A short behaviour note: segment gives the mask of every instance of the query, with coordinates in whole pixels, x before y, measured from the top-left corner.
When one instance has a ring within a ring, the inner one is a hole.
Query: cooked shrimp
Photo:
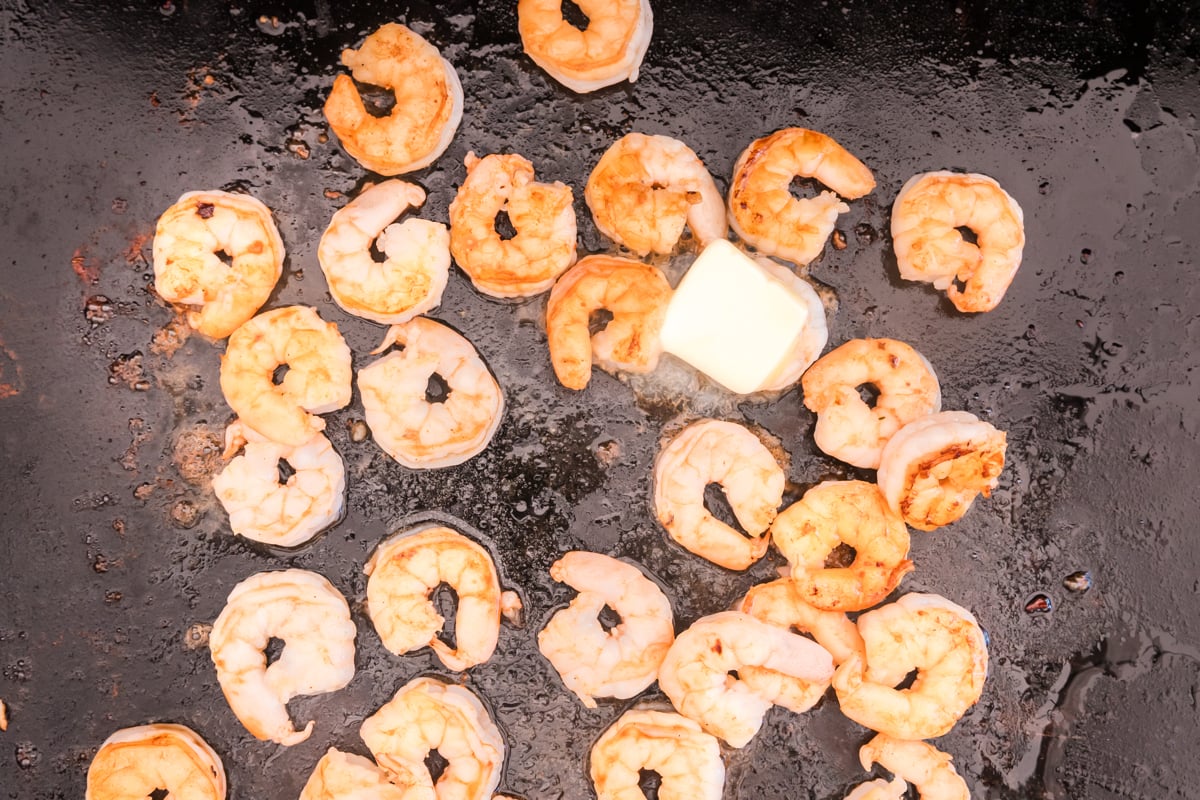
[[[103,743],[90,765],[87,773],[85,800],[134,800],[164,792],[175,800],[223,800],[226,796],[226,777],[220,758],[199,735],[185,726],[172,724],[152,724],[118,730]]]
[[[410,29],[398,23],[387,23],[366,38],[359,50],[345,49],[340,58],[353,77],[343,74],[337,76],[323,109],[330,126],[348,153],[367,169],[388,176],[419,170],[433,163],[445,150],[454,136],[462,117],[463,92],[455,69],[431,44]],[[387,116],[377,117],[367,111],[355,81],[391,89],[396,103]]]
[[[698,156],[683,142],[661,135],[648,135],[634,132],[626,135],[609,147],[589,176],[585,189],[585,198],[600,232],[638,255],[671,253],[679,240],[686,224],[701,245],[726,236],[727,228],[722,197],[712,177]]]
[[[830,351],[809,368],[802,380],[805,405],[818,416],[813,438],[823,452],[858,467],[876,470],[884,446],[900,427],[918,418],[940,411],[941,395],[939,383],[930,363],[911,346],[893,339],[853,339]],[[869,406],[859,394],[858,387],[866,384],[878,389],[878,398]]]
[[[820,610],[806,602],[798,584],[788,577],[753,586],[735,608],[764,622],[810,635],[831,654],[835,665],[840,664],[853,654],[862,652],[864,645],[856,625],[842,612]]]
[[[539,649],[559,673],[565,685],[589,708],[597,707],[593,697],[629,698],[641,692],[656,680],[659,666],[674,638],[673,617],[670,603],[659,587],[634,566],[601,554],[577,551],[567,553],[550,568],[551,577],[576,589],[579,593],[568,607],[557,612],[538,635]],[[620,623],[606,631],[599,621],[599,614],[607,606],[620,617]]]
[[[152,249],[156,292],[165,300],[188,307],[187,324],[204,335],[216,339],[224,338],[253,316],[269,297],[282,272],[285,249],[269,209],[254,197],[220,191],[187,192],[158,219]],[[231,260],[227,266],[217,253],[224,253]]]
[[[897,778],[890,781],[879,779],[872,780],[856,786],[843,800],[904,800],[908,787],[906,782],[901,779]]]
[[[663,273],[655,267],[628,259],[598,255],[583,258],[563,275],[551,290],[547,308],[547,336],[552,364],[559,381],[568,388],[581,390],[589,383],[593,360],[605,370],[644,373],[654,370],[662,351],[659,335],[672,291]],[[605,328],[593,334],[589,330],[590,316],[601,309],[613,315]]]
[[[209,635],[209,645],[221,688],[234,714],[253,736],[291,746],[307,739],[315,726],[312,720],[300,732],[294,729],[285,704],[295,696],[328,693],[345,687],[354,676],[355,630],[345,598],[322,575],[304,570],[292,569],[257,573],[234,586]],[[277,659],[268,666],[266,649],[271,638],[283,640],[285,646]]]
[[[577,0],[576,4],[588,19],[587,28],[581,31],[563,18],[562,0],[519,0],[517,7],[519,31],[525,53],[554,79],[574,92],[587,93],[625,80],[636,81],[641,63],[648,48],[653,30],[653,18],[648,0]]]
[[[754,141],[740,156],[735,166],[728,199],[729,224],[740,238],[765,255],[774,255],[804,266],[819,255],[833,230],[839,214],[849,212],[849,207],[837,195],[853,200],[869,194],[876,185],[870,170],[829,136],[803,128],[786,128]],[[792,196],[789,186],[795,177],[813,178],[834,191],[822,191],[817,197],[798,199]]]
[[[504,741],[484,706],[474,694],[463,686],[446,684],[439,680],[425,677],[412,680],[400,689],[393,698],[362,724],[360,734],[379,765],[389,773],[394,783],[414,793],[414,797],[442,800],[489,800],[498,783],[505,753]],[[434,782],[424,760],[435,750],[447,763],[440,777]]]
[[[431,647],[447,668],[460,671],[484,662],[491,656],[497,644],[502,606],[519,605],[519,599],[514,592],[502,592],[492,557],[483,547],[448,527],[427,525],[395,534],[380,544],[365,565],[364,572],[369,578],[367,585],[367,610],[384,644],[391,652],[400,655],[425,646]],[[455,627],[456,648],[452,648],[438,638],[444,622],[431,601],[431,594],[444,582],[458,594]]]
[[[444,224],[410,217],[399,223],[393,222],[409,209],[423,205],[426,198],[424,190],[413,184],[398,180],[387,180],[368,188],[334,215],[319,244],[318,259],[333,299],[345,311],[372,321],[388,325],[402,323],[437,306],[447,283],[450,265],[449,235]],[[373,240],[386,258],[382,263],[376,261],[370,252]]]
[[[987,650],[983,632],[970,612],[940,596],[929,594],[906,594],[897,601],[861,615],[856,622],[865,643],[864,654],[854,654],[837,668],[833,681],[842,713],[857,723],[899,739],[927,739],[944,735],[981,695],[987,672]],[[917,675],[910,689],[894,689],[915,669]]]
[[[766,258],[758,257],[756,261],[788,286],[791,291],[803,299],[807,307],[807,319],[803,329],[793,344],[791,351],[771,376],[757,389],[761,392],[781,392],[796,383],[817,360],[828,341],[828,328],[825,308],[820,296],[810,283],[783,266]]]
[[[802,598],[811,605],[827,611],[856,611],[874,606],[886,597],[914,567],[907,557],[910,541],[909,533],[900,517],[889,509],[877,486],[863,481],[828,481],[809,489],[802,499],[780,513],[771,526],[771,536],[791,567],[791,576]],[[848,567],[826,567],[826,560],[842,543],[856,550],[854,560]]]
[[[397,343],[404,348],[388,354],[358,371],[358,381],[367,423],[376,442],[391,458],[412,469],[447,467],[462,463],[486,449],[501,421],[504,408],[503,392],[474,347],[466,338],[444,324],[428,318],[420,317],[390,328],[376,354]],[[447,392],[441,399],[430,399],[429,388],[435,376],[442,380]]]
[[[965,312],[986,312],[999,304],[1020,266],[1024,244],[1023,213],[1016,201],[989,176],[938,171],[914,176],[905,183],[893,204],[891,230],[900,276],[907,280],[930,282],[938,289],[944,291],[958,310]],[[959,229],[966,227],[974,233],[977,243],[973,244],[964,239]]]
[[[220,365],[220,385],[226,400],[244,424],[271,440],[285,445],[301,446],[325,427],[325,420],[313,415],[330,412],[348,405],[351,397],[351,354],[335,324],[324,322],[312,307],[290,306],[265,312],[246,322],[231,335]],[[279,382],[275,381],[276,370],[284,365],[288,369]]]
[[[236,535],[282,547],[294,547],[305,543],[336,522],[342,514],[346,491],[344,463],[327,438],[319,433],[298,448],[272,442],[236,420],[226,430],[226,457],[242,449],[212,481],[214,492],[229,516],[231,528]],[[280,462],[285,462],[293,473],[281,483]]]
[[[783,470],[767,447],[745,427],[734,423],[715,420],[700,420],[689,425],[666,444],[656,459],[654,477],[654,501],[657,518],[676,542],[693,553],[728,569],[745,570],[765,553],[769,543],[769,528],[782,501],[785,479]],[[713,516],[704,506],[704,491],[711,482],[720,485],[737,520],[746,535]]]
[[[409,796],[404,789],[390,782],[386,773],[367,758],[344,752],[330,747],[318,762],[301,792],[299,800],[404,800]]]
[[[674,713],[635,708],[624,712],[596,741],[590,753],[590,774],[599,800],[635,800],[645,797],[639,786],[641,770],[656,772],[662,778],[657,795],[664,800],[720,800],[724,790],[725,771],[718,740],[701,729],[694,721]]]
[[[878,763],[901,779],[916,786],[921,800],[970,800],[970,792],[965,782],[954,769],[951,756],[938,750],[925,742],[900,740],[880,733],[860,749],[860,760],[864,769],[871,770],[873,763]]]
[[[877,478],[879,486],[890,507],[900,515],[909,526],[926,531],[954,522],[965,514],[980,492],[986,497],[997,484],[1004,465],[1007,434],[966,412],[943,412],[917,419],[900,429],[887,444],[882,453]]]

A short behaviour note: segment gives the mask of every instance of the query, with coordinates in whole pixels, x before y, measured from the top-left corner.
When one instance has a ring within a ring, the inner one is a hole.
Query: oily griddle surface
[[[0,739],[0,798],[80,798],[90,757],[115,728],[161,720],[198,730],[224,759],[232,798],[294,798],[327,746],[363,753],[357,726],[414,675],[447,674],[427,650],[400,659],[385,652],[363,611],[365,558],[385,533],[432,512],[458,520],[496,552],[505,582],[526,600],[525,627],[504,626],[496,656],[464,678],[490,705],[510,747],[500,789],[532,799],[591,797],[585,759],[592,741],[629,703],[608,701],[586,711],[536,652],[536,631],[571,595],[546,574],[559,553],[581,547],[637,560],[668,588],[680,629],[774,575],[775,554],[744,574],[723,571],[675,547],[655,523],[649,501],[651,467],[662,431],[704,414],[758,423],[790,452],[788,500],[825,477],[867,477],[816,452],[798,389],[768,403],[735,403],[675,364],[631,386],[600,372],[580,394],[559,387],[547,362],[543,297],[512,304],[482,298],[456,269],[436,316],[467,334],[506,390],[507,414],[489,450],[460,467],[410,472],[347,432],[361,402],[327,416],[329,435],[348,467],[348,515],[330,534],[292,554],[233,538],[206,481],[228,412],[217,385],[219,346],[192,336],[173,353],[172,312],[151,295],[150,239],[156,217],[185,190],[247,189],[273,209],[290,256],[270,306],[307,303],[338,324],[362,366],[383,328],[343,314],[330,300],[314,252],[329,218],[369,177],[327,137],[320,108],[345,48],[387,20],[407,21],[456,65],[466,93],[464,121],[445,156],[413,178],[430,192],[423,216],[444,221],[468,152],[520,151],[547,178],[575,187],[582,253],[607,250],[581,198],[587,173],[609,143],[630,130],[675,135],[694,147],[724,189],[737,154],[756,136],[795,124],[829,133],[873,168],[879,187],[839,221],[849,246],[827,252],[810,270],[832,304],[831,345],[859,335],[900,337],[930,357],[942,381],[945,408],[970,410],[1009,432],[1008,462],[997,491],[949,529],[912,536],[915,570],[901,590],[938,592],[973,610],[990,635],[991,670],[982,701],[939,743],[981,798],[1185,796],[1197,782],[1197,507],[1200,307],[1194,275],[1198,252],[1196,14],[1184,6],[1134,13],[1117,4],[831,4],[654,2],[655,35],[639,81],[579,98],[558,86],[521,54],[513,4],[191,3],[8,3],[0,13],[0,240],[5,244],[0,279],[0,692],[12,720]],[[252,739],[225,705],[202,637],[234,583],[257,571],[290,566],[320,571],[350,598],[359,632],[356,678],[343,692],[293,701],[293,719],[318,722],[311,739],[290,749]],[[1022,270],[996,312],[963,317],[932,289],[899,281],[887,234],[891,200],[909,175],[944,167],[992,174],[1024,207],[1028,240]],[[854,755],[868,733],[840,716],[832,694],[805,716],[774,709],[750,746],[728,753],[727,797],[838,797],[865,777]],[[1089,570],[1090,592],[1067,592],[1063,577]],[[1024,611],[1038,591],[1054,603],[1049,614]],[[661,262],[676,276],[692,254]]]

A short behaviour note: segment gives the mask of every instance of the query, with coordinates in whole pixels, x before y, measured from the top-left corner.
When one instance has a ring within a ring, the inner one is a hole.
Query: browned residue
[[[172,459],[185,481],[194,485],[202,486],[207,484],[215,473],[220,470],[223,464],[221,439],[214,433],[202,427],[196,427],[181,433],[177,438],[172,453]]]
[[[143,251],[153,238],[153,234],[149,232],[136,234],[131,241],[124,254],[125,259],[128,264],[133,265],[143,266],[148,263]]]
[[[100,265],[90,258],[84,249],[81,247],[75,250],[71,260],[71,267],[73,271],[85,284],[92,285],[98,283],[100,275]]]
[[[182,313],[177,314],[164,326],[154,333],[151,343],[150,348],[153,353],[171,358],[188,339],[192,330]]]

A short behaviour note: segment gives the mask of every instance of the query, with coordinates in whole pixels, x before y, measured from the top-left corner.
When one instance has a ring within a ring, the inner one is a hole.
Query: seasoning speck
[[[183,638],[183,646],[189,651],[207,647],[209,642],[209,636],[212,629],[212,625],[203,623],[196,623],[189,627],[186,631]]]
[[[213,215],[215,211],[215,207],[213,203],[202,202],[197,205],[196,213],[203,219],[210,219]]]

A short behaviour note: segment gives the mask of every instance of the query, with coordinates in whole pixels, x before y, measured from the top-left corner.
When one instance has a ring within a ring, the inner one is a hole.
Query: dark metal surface
[[[225,760],[232,798],[293,798],[328,745],[363,753],[357,725],[413,675],[442,672],[428,651],[400,659],[385,652],[361,608],[368,551],[403,519],[429,509],[456,517],[485,534],[529,612],[525,628],[504,627],[496,655],[466,678],[493,709],[510,747],[501,788],[531,799],[592,797],[585,761],[592,740],[627,704],[584,710],[535,651],[535,631],[570,593],[548,581],[547,568],[562,551],[581,547],[636,559],[668,585],[680,626],[728,604],[775,569],[771,558],[744,574],[727,573],[677,549],[653,521],[647,490],[660,431],[678,415],[721,414],[762,424],[790,451],[793,490],[847,470],[815,451],[798,390],[770,403],[736,405],[687,384],[678,368],[632,387],[598,372],[582,394],[557,386],[545,352],[544,299],[504,304],[480,298],[456,270],[436,315],[468,334],[494,369],[509,399],[505,420],[487,453],[449,471],[409,472],[346,432],[361,403],[328,416],[330,437],[348,465],[349,515],[333,532],[295,553],[274,553],[231,536],[203,476],[207,437],[218,437],[229,415],[217,385],[218,347],[194,337],[168,355],[170,311],[150,295],[149,239],[157,215],[187,189],[244,187],[273,208],[290,256],[271,304],[308,303],[339,324],[360,366],[383,328],[342,314],[329,299],[314,255],[321,230],[365,175],[324,133],[321,104],[337,70],[337,53],[386,20],[401,19],[429,38],[457,66],[466,94],[464,122],[445,156],[415,178],[430,192],[424,215],[444,221],[468,152],[516,151],[575,188],[583,253],[604,249],[581,199],[587,173],[605,147],[629,129],[675,135],[695,148],[724,188],[738,152],[757,135],[795,123],[831,134],[875,170],[879,188],[841,219],[849,247],[828,251],[810,272],[837,295],[830,343],[861,335],[901,337],[933,360],[949,409],[967,409],[1009,431],[1009,459],[998,491],[955,526],[912,538],[916,571],[901,588],[939,592],[972,609],[991,635],[991,673],[981,702],[941,741],[979,798],[1194,797],[1200,777],[1196,695],[1200,680],[1197,499],[1200,357],[1198,90],[1196,9],[1164,3],[1137,12],[1117,3],[936,4],[655,2],[655,35],[639,81],[580,98],[558,87],[521,55],[513,4],[173,3],[7,3],[0,4],[0,488],[0,689],[11,723],[0,736],[0,798],[81,798],[88,761],[113,729],[153,721],[183,722],[199,731]],[[292,702],[294,718],[318,721],[312,739],[291,749],[253,740],[224,703],[206,648],[190,646],[189,628],[212,622],[234,583],[263,568],[317,569],[350,598],[358,627],[358,674],[345,691]],[[1024,207],[1028,239],[1023,267],[998,311],[960,316],[933,290],[899,281],[886,233],[891,199],[912,173],[956,167],[994,175]],[[838,797],[864,777],[853,756],[866,731],[841,718],[832,696],[801,717],[776,709],[748,748],[728,754],[728,797]],[[1062,581],[1087,570],[1092,588],[1072,592]]]

